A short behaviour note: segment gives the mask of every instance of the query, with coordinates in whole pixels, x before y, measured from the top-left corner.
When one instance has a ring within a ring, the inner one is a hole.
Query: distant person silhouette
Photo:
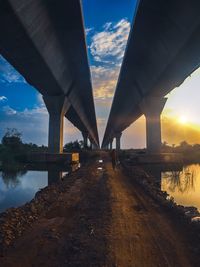
[[[117,154],[115,149],[114,148],[111,152],[111,159],[113,170],[117,169],[116,168],[117,162]]]

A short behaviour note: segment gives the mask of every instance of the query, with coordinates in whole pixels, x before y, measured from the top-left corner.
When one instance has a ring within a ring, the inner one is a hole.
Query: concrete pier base
[[[66,164],[79,163],[79,153],[32,153],[26,156],[26,161],[29,163],[59,163]]]
[[[59,95],[61,96],[43,96],[44,101],[46,106],[49,113],[49,127],[48,144],[48,148],[50,153],[62,153],[63,151],[63,128],[64,116],[69,108],[70,104],[67,100],[67,98],[63,95]]]
[[[165,104],[167,100],[167,98],[153,97],[149,97],[145,99],[144,99],[140,105],[140,107],[145,116],[146,120],[146,144],[148,153],[160,153],[161,149],[161,127],[160,116]]]

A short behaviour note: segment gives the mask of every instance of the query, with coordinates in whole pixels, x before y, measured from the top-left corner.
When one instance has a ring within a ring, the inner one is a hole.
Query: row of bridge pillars
[[[63,153],[63,133],[64,117],[66,113],[70,106],[70,104],[66,97],[60,96],[43,96],[44,101],[46,106],[49,113],[49,132],[48,145],[50,153]],[[146,119],[146,139],[147,151],[151,153],[159,153],[161,148],[161,127],[160,116],[166,102],[167,98],[153,97],[148,97],[141,102],[140,106],[141,110],[144,114]],[[116,141],[116,149],[119,150],[121,149],[120,141],[122,133],[118,133],[115,135]],[[82,133],[83,136],[84,146],[86,149],[88,146],[88,137],[89,139],[88,133]],[[113,139],[109,145],[112,150],[112,145]]]
[[[116,150],[120,150],[121,148],[121,139],[122,133],[118,133],[115,135],[116,145]],[[113,148],[113,139],[112,139],[109,144],[108,147],[111,151]]]
[[[43,99],[49,114],[49,123],[48,144],[48,151],[51,153],[62,153],[63,151],[63,143],[64,123],[64,117],[66,113],[70,107],[70,104],[66,97],[62,97],[64,96],[62,95],[58,96],[43,96]],[[88,133],[82,132],[84,147],[87,148],[88,146],[88,141],[89,137]],[[89,145],[92,146],[92,144]]]
[[[161,121],[160,117],[164,107],[167,100],[167,98],[153,97],[148,97],[141,102],[140,106],[141,110],[145,116],[146,122],[146,143],[147,151],[152,154],[155,153],[160,153],[161,151],[161,142],[162,144],[161,137]],[[121,148],[120,141],[122,133],[118,133],[115,135],[116,141],[116,150],[120,150]],[[109,144],[109,149],[112,149],[113,140],[111,140]]]

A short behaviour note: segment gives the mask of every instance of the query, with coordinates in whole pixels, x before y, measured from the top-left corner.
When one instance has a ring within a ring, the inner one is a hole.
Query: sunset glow
[[[188,118],[184,115],[182,115],[179,119],[179,123],[183,124],[187,124],[188,122]]]

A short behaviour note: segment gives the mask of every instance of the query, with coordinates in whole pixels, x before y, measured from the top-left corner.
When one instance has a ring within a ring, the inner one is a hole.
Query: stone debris
[[[169,196],[170,195],[166,192],[161,191],[159,184],[154,177],[150,176],[142,169],[137,166],[132,166],[124,161],[123,160],[122,165],[124,170],[129,176],[133,176],[135,181],[142,186],[145,191],[158,203],[162,206],[163,206],[171,210],[172,210],[179,215],[180,219],[184,220],[188,223],[191,223],[195,221],[196,225],[200,230],[200,219],[193,219],[196,218],[200,218],[200,213],[196,207],[186,207],[175,203],[173,197]]]
[[[15,239],[21,236],[24,231],[29,227],[40,217],[47,213],[51,204],[55,202],[58,198],[60,194],[65,191],[69,188],[70,178],[72,182],[75,177],[76,180],[75,176],[71,175],[73,176],[67,178],[67,183],[65,183],[65,180],[57,184],[53,184],[42,189],[36,193],[34,199],[28,203],[20,207],[16,208],[9,208],[4,212],[0,214],[0,255],[2,255],[7,248],[13,244]]]
[[[196,217],[192,217],[191,221],[197,223],[195,222],[199,223],[200,221],[200,216],[194,216]]]

